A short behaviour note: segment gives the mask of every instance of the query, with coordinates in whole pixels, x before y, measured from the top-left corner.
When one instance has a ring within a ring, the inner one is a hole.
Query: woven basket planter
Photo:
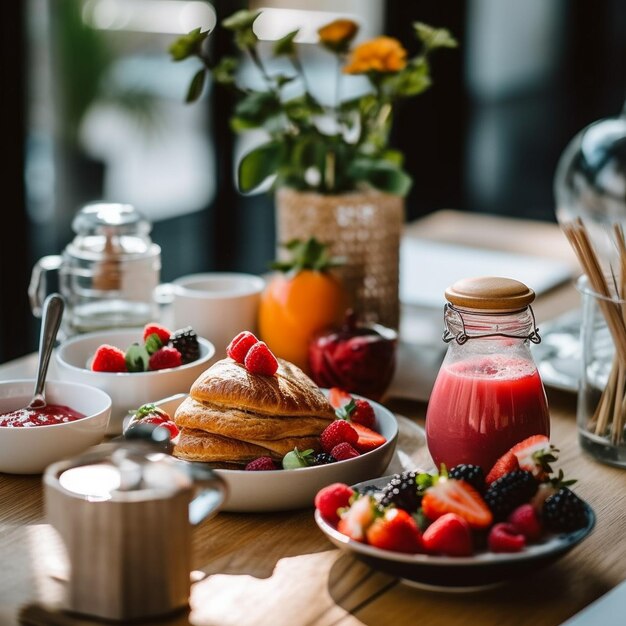
[[[399,255],[401,231],[404,221],[404,199],[398,196],[375,192],[345,194],[333,196],[282,188],[276,193],[276,218],[277,242],[281,244],[294,239],[306,239],[312,236],[329,245],[333,255],[345,257],[348,263],[338,270],[348,292],[351,303],[363,321],[375,322],[397,329],[399,324]]]

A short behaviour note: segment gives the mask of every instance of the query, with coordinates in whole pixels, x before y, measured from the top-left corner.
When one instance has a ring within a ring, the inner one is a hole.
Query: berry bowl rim
[[[319,511],[315,510],[314,519],[320,529],[332,543],[342,550],[362,559],[375,568],[383,564],[387,572],[393,574],[391,570],[394,565],[404,570],[397,576],[409,584],[418,584],[428,577],[428,570],[443,572],[453,569],[459,574],[459,578],[449,584],[440,580],[434,585],[424,581],[425,586],[433,586],[438,589],[451,591],[487,587],[516,577],[515,567],[525,567],[524,571],[536,562],[545,561],[547,564],[562,556],[586,538],[592,531],[596,522],[596,515],[590,505],[584,501],[587,513],[587,526],[569,533],[552,534],[545,541],[527,546],[523,551],[515,553],[496,553],[485,551],[466,557],[458,557],[429,555],[420,553],[410,554],[385,550],[354,540],[341,533],[321,516]],[[391,479],[391,475],[353,484],[352,489],[360,489],[370,486],[382,487]],[[495,579],[476,586],[473,578],[477,572],[483,569],[487,571],[487,576]],[[493,575],[487,569],[494,569]]]
[[[206,338],[198,336],[198,341],[200,348],[200,355],[198,359],[173,368],[165,368],[158,370],[149,370],[141,372],[112,372],[94,371],[86,367],[82,367],[73,363],[66,358],[66,352],[77,344],[88,343],[95,339],[101,340],[101,344],[108,343],[105,338],[128,334],[133,336],[138,340],[142,337],[143,327],[112,329],[80,334],[64,340],[55,351],[55,361],[61,367],[93,377],[105,376],[110,377],[126,377],[131,376],[137,380],[141,377],[154,376],[162,376],[172,372],[180,372],[197,367],[202,364],[208,364],[215,355],[216,350],[214,344]],[[123,350],[121,346],[116,346]]]

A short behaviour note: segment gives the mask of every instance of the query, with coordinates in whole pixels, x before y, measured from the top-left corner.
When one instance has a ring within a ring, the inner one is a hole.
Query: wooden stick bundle
[[[626,422],[626,301],[626,241],[620,224],[614,224],[613,233],[619,257],[619,277],[611,270],[611,280],[609,281],[603,270],[597,254],[592,245],[586,226],[580,219],[563,226],[564,233],[572,246],[587,277],[592,290],[598,294],[597,302],[605,320],[616,350],[609,377],[588,428],[597,435],[610,437],[612,443],[616,445],[624,441],[624,426]]]

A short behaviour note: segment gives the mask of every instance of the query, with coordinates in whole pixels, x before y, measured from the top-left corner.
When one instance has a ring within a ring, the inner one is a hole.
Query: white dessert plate
[[[327,538],[340,549],[349,553],[376,569],[398,578],[405,583],[416,587],[451,592],[466,592],[489,588],[530,573],[559,559],[590,534],[595,524],[595,514],[587,504],[588,524],[576,532],[548,536],[543,542],[528,546],[522,552],[511,554],[495,553],[484,551],[469,557],[450,557],[419,554],[407,554],[379,549],[350,539],[322,518],[319,511],[315,511],[315,521]],[[392,476],[387,476],[352,485],[356,489],[362,489],[369,486],[384,487]]]
[[[393,413],[378,403],[370,401],[374,409],[376,421],[375,429],[386,438],[386,443],[374,450],[355,458],[326,465],[288,470],[264,471],[251,471],[218,469],[214,470],[227,482],[229,494],[220,511],[239,512],[267,512],[291,510],[312,507],[316,493],[323,487],[334,482],[353,483],[374,478],[385,472],[393,457],[398,437],[398,423]],[[187,394],[179,394],[154,403],[172,416]]]

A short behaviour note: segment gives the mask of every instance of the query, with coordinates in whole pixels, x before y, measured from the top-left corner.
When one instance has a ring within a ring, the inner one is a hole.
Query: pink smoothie
[[[427,445],[437,467],[443,462],[449,468],[461,463],[479,464],[487,473],[498,458],[514,445],[525,438],[535,434],[549,435],[550,424],[545,392],[535,365],[530,361],[498,355],[477,357],[443,366],[435,383],[428,405],[426,421]]]

